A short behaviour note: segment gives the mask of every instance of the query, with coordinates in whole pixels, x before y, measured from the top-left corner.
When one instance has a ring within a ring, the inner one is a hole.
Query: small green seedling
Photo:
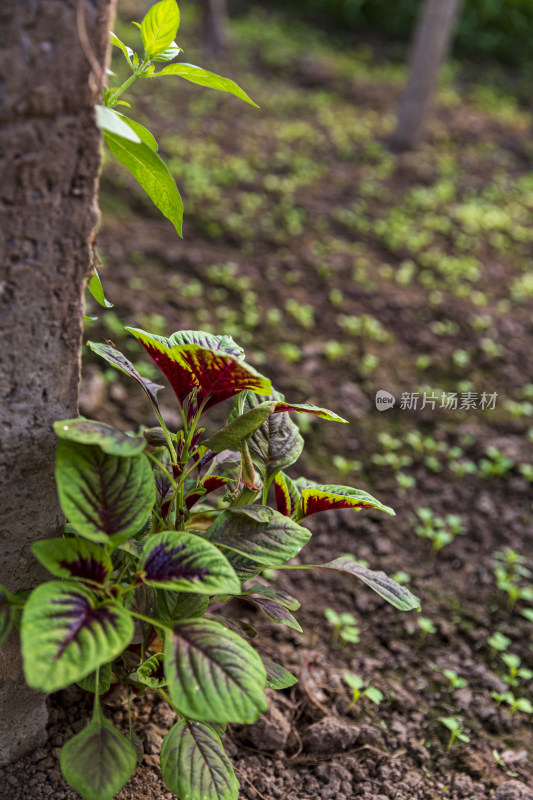
[[[516,698],[512,692],[508,691],[503,693],[492,692],[491,696],[495,699],[498,704],[505,703],[510,706],[510,713],[512,717],[516,711],[520,711],[529,715],[533,714],[533,704],[525,697]]]
[[[352,700],[346,711],[351,709],[360,698],[366,697],[378,706],[381,703],[384,697],[383,693],[377,688],[372,686],[368,686],[364,689],[365,682],[361,677],[351,673],[344,673],[344,680],[353,692]]]
[[[495,655],[496,652],[505,652],[511,643],[510,639],[499,631],[494,633],[494,634],[487,638],[487,643],[491,648],[491,655]]]
[[[510,686],[517,686],[519,679],[527,681],[531,680],[533,677],[533,671],[527,668],[521,666],[521,660],[518,655],[504,652],[501,657],[508,669],[508,675],[503,676],[503,680]]]
[[[533,596],[533,589],[530,583],[533,575],[526,565],[526,559],[516,551],[506,548],[493,554],[493,570],[498,588],[502,592],[507,595],[507,610],[511,612],[518,600],[530,600]]]
[[[524,618],[533,623],[533,608],[525,608],[520,612]]]
[[[332,639],[332,644],[337,645],[340,639],[344,646],[347,642],[357,644],[360,640],[360,630],[356,619],[353,614],[346,612],[340,614],[331,608],[327,608],[324,613],[327,621],[333,626]]]
[[[466,743],[470,743],[470,738],[463,731],[460,721],[454,717],[439,717],[439,721],[450,731],[450,737],[448,741],[447,749],[450,750],[456,740],[459,740]]]
[[[466,679],[458,676],[456,672],[450,669],[446,669],[441,672],[449,681],[451,692],[464,687],[468,684],[467,683]]]
[[[428,618],[423,616],[419,616],[417,620],[419,628],[422,632],[422,640],[429,634],[436,634],[437,630],[432,620]]]
[[[479,460],[478,465],[480,477],[486,479],[504,477],[513,468],[515,464],[514,460],[505,456],[494,446],[489,446],[486,450],[486,457]]]
[[[463,526],[460,516],[455,514],[449,514],[445,518],[435,517],[431,509],[424,507],[417,509],[417,514],[422,524],[415,526],[415,532],[419,537],[428,539],[432,542],[434,551],[437,552],[445,546],[453,541],[457,535],[461,535],[466,532]]]
[[[511,777],[517,777],[519,773],[509,770],[507,765],[503,757],[506,753],[499,753],[497,749],[493,749],[492,752],[496,765],[500,767],[505,770],[506,774]]]

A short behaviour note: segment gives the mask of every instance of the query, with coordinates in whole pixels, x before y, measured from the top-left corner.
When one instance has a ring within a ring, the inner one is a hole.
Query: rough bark
[[[223,48],[227,45],[227,33],[226,29],[227,9],[227,0],[201,0],[202,12],[203,42],[204,48],[209,55],[218,55]]]
[[[425,122],[431,107],[439,70],[447,55],[451,42],[455,23],[459,10],[461,0],[426,0],[415,31],[409,65],[409,80],[399,108],[397,126],[390,143],[397,150],[412,149],[422,140]]]
[[[53,420],[77,415],[84,278],[90,265],[91,243],[98,220],[96,197],[101,143],[93,108],[100,95],[114,0],[4,0],[0,9],[0,475],[0,582],[13,592],[35,585],[43,575],[30,550],[32,541],[53,535],[61,521],[54,481],[55,438],[51,428]],[[13,633],[0,652],[0,764],[4,764],[43,742],[46,719],[45,696],[26,688],[21,669],[17,636]]]

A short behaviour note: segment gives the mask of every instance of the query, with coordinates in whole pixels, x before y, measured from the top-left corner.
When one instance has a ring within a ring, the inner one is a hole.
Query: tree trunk
[[[461,0],[426,0],[414,35],[409,65],[410,77],[398,111],[398,123],[391,140],[393,148],[399,150],[413,149],[422,139],[424,125],[431,106],[439,70],[447,55],[451,43],[455,21],[457,17]]]
[[[36,585],[43,573],[31,553],[31,543],[38,538],[53,536],[62,520],[54,480],[55,437],[51,427],[53,420],[77,416],[84,281],[90,264],[92,239],[99,219],[96,198],[101,139],[93,110],[101,92],[114,0],[3,0],[0,10],[0,356],[0,582],[13,592]],[[44,742],[46,718],[45,696],[26,688],[20,662],[18,637],[13,633],[0,651],[0,764],[5,764]]]
[[[209,55],[217,55],[227,44],[226,20],[227,18],[227,0],[201,0],[202,10],[203,44],[204,48]]]

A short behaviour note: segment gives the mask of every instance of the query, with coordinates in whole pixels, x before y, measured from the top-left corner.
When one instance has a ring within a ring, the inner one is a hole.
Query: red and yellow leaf
[[[329,421],[333,421],[343,423],[347,423],[348,421],[330,410],[316,406],[312,404],[294,404],[283,401],[279,401],[276,405],[273,413],[280,413],[288,411],[294,411],[298,413],[308,413]]]
[[[283,471],[279,471],[275,477],[275,483],[274,487],[275,491],[276,506],[277,510],[285,516],[292,517],[295,515],[300,497],[300,494],[296,485]]]
[[[139,329],[127,328],[140,342],[169,381],[181,405],[194,389],[197,390],[193,413],[204,403],[204,410],[245,390],[266,394],[271,391],[271,383],[251,367],[243,363],[243,351],[229,336],[215,336],[199,331],[183,331],[174,333],[169,339],[147,333]]]
[[[353,509],[357,511],[365,509],[376,509],[395,516],[393,509],[383,504],[371,495],[366,492],[349,487],[332,485],[312,485],[302,490],[299,510],[297,516],[299,521],[316,513],[323,511],[337,509]]]
[[[221,351],[216,351],[192,344],[181,346],[180,351],[180,357],[193,374],[199,387],[196,403],[199,407],[206,399],[205,410],[224,400],[232,397],[244,390],[249,390],[261,394],[269,394],[271,390],[271,382],[251,367],[236,359],[234,355]]]
[[[193,375],[180,357],[180,346],[173,346],[169,339],[150,334],[139,329],[125,328],[137,338],[168,380],[181,404],[194,388],[198,385]]]
[[[231,478],[212,475],[205,477],[201,482],[201,488],[191,491],[185,498],[185,504],[188,510],[189,510],[197,503],[199,499],[228,483],[232,482]]]

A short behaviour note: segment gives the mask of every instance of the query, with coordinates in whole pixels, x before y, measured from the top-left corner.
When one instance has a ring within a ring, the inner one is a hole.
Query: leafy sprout
[[[459,677],[455,671],[450,669],[443,669],[442,674],[448,679],[452,692],[458,689],[463,688],[468,684],[465,678]]]
[[[339,639],[343,644],[350,643],[357,644],[360,640],[360,629],[356,617],[349,612],[341,612],[340,614],[332,608],[327,608],[324,612],[326,620],[333,626],[332,637],[331,641],[333,645],[339,644]]]
[[[449,750],[453,747],[454,743],[458,740],[466,743],[470,743],[470,737],[463,732],[462,725],[459,719],[455,717],[439,717],[439,721],[450,731],[450,736],[448,741],[447,748]]]
[[[367,686],[364,689],[365,682],[361,677],[351,673],[344,673],[344,679],[345,681],[352,691],[352,700],[346,711],[351,709],[359,699],[366,697],[378,706],[383,701],[384,697],[383,693],[375,687],[371,686]]]

